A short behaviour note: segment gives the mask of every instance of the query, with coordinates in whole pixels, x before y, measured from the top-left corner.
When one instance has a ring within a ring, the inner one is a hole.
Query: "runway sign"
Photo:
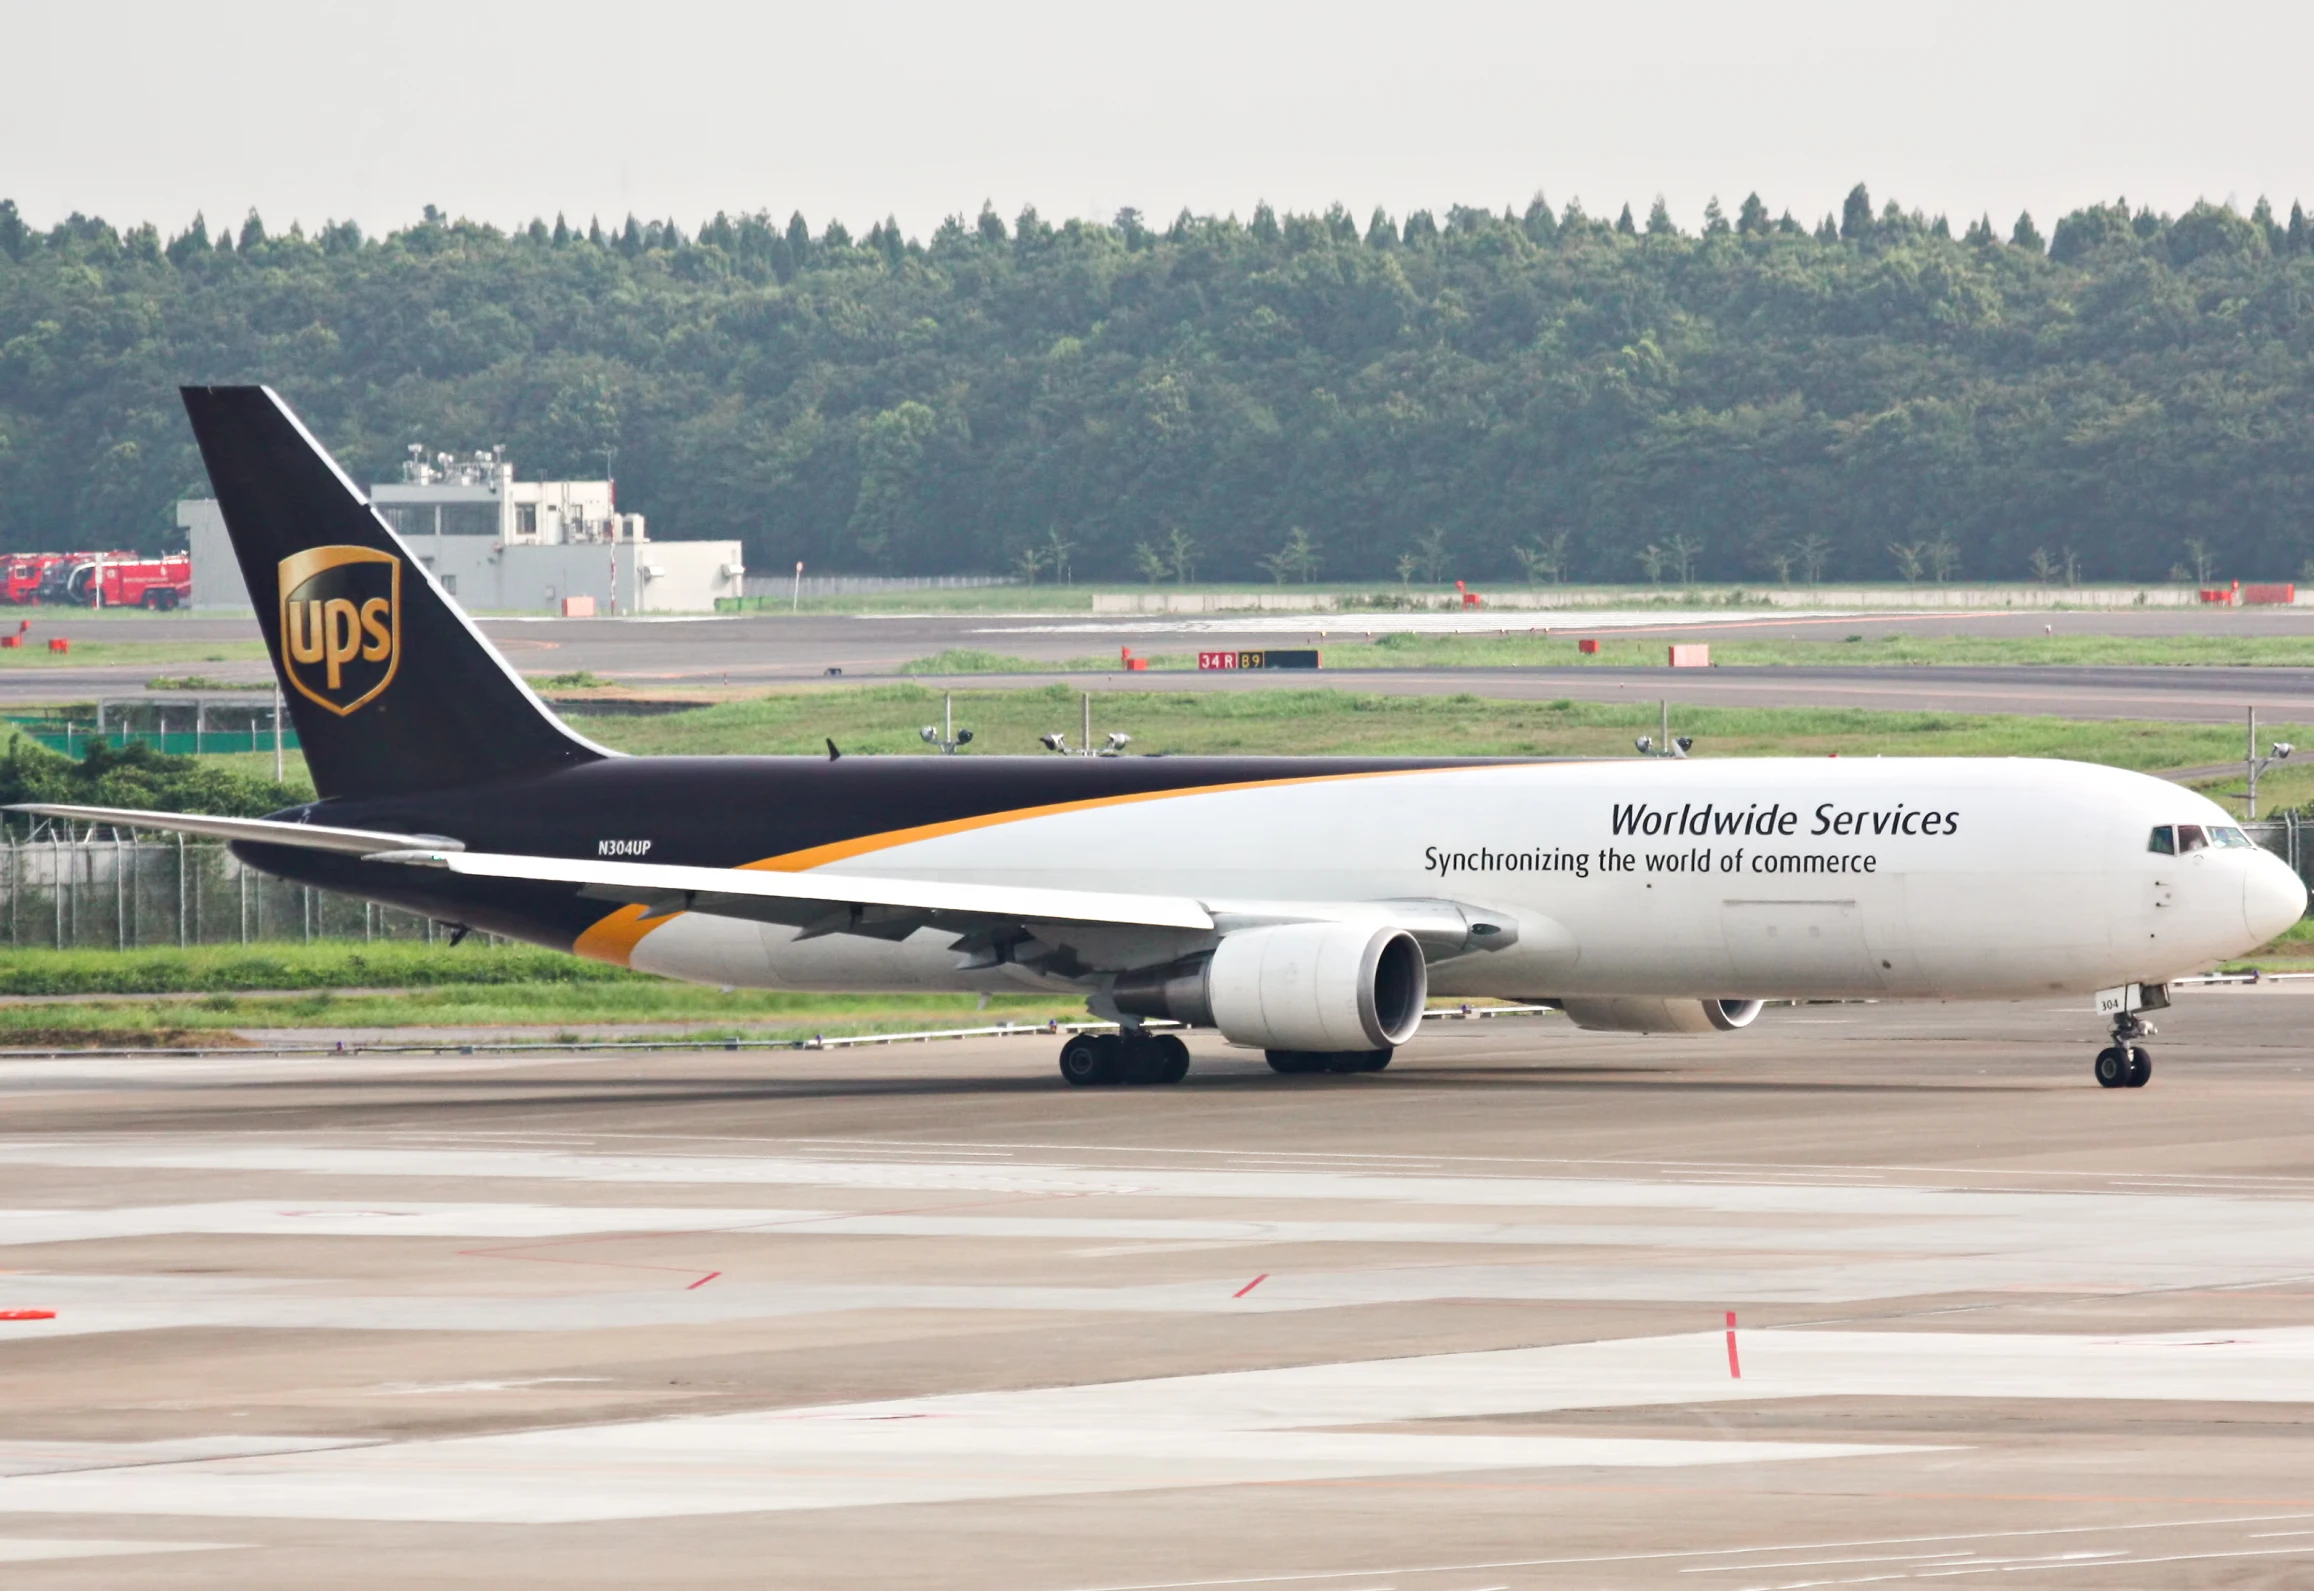
[[[1198,667],[1201,671],[1243,669],[1317,669],[1321,667],[1321,652],[1316,649],[1272,649],[1259,651],[1239,651],[1199,652]]]

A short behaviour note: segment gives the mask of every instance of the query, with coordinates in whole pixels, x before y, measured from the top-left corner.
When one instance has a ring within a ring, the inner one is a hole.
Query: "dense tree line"
[[[40,231],[0,203],[0,546],[167,542],[173,498],[204,486],[172,389],[179,381],[270,381],[362,479],[389,479],[409,442],[459,449],[505,443],[525,475],[614,474],[662,537],[742,537],[756,566],[871,572],[1034,570],[1040,578],[1820,579],[2289,577],[2314,553],[2314,248],[2305,216],[2200,204],[2175,217],[2113,203],[2064,216],[2044,239],[2030,217],[1960,230],[1856,191],[1812,228],[1751,198],[1687,234],[1664,211],[1604,219],[1537,200],[1522,212],[1279,215],[1049,224],[1034,212],[950,219],[928,239],[758,216],[503,231],[438,215],[381,239],[346,223],[273,235],[253,213],[236,231],[120,229],[79,215]]]
[[[282,783],[233,771],[207,759],[161,754],[145,743],[96,741],[78,760],[45,748],[25,736],[14,736],[0,753],[0,806],[21,802],[88,804],[167,811],[187,811],[227,816],[260,816],[314,798],[310,787],[302,782]],[[13,813],[6,818],[7,831],[21,835],[30,821]]]

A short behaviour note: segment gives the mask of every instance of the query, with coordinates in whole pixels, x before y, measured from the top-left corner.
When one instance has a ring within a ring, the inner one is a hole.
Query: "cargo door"
[[[1772,996],[1872,992],[1884,986],[1878,964],[1867,941],[1863,912],[1854,899],[1750,899],[1723,901],[1722,929],[1734,978],[1731,994]]]

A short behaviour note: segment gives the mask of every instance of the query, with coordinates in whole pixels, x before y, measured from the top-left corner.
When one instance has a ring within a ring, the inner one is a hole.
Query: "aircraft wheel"
[[[1118,1079],[1129,1085],[1147,1085],[1163,1081],[1164,1055],[1156,1040],[1145,1034],[1130,1036],[1118,1035]]]
[[[1158,1053],[1160,1060],[1156,1082],[1168,1085],[1180,1083],[1188,1074],[1191,1066],[1191,1058],[1185,1043],[1176,1035],[1168,1033],[1157,1036],[1152,1042],[1152,1048]]]
[[[1295,1075],[1308,1074],[1322,1069],[1326,1058],[1321,1053],[1281,1050],[1265,1051],[1265,1057],[1272,1070],[1282,1074]]]
[[[2142,1088],[2148,1083],[2152,1074],[2152,1059],[2144,1048],[2132,1048],[2129,1052],[2129,1062],[2124,1086],[2131,1088]]]
[[[2094,1074],[2100,1086],[2109,1089],[2127,1086],[2131,1067],[2128,1053],[2118,1045],[2099,1051],[2094,1063]]]
[[[1060,1074],[1073,1086],[1096,1086],[1114,1083],[1119,1079],[1119,1046],[1113,1035],[1077,1034],[1062,1047],[1059,1062]]]

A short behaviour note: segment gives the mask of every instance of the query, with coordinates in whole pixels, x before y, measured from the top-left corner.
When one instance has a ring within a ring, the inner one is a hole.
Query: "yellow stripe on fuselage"
[[[740,865],[747,870],[799,872],[887,849],[974,830],[1038,818],[1166,799],[1287,786],[1465,770],[1450,767],[1376,770],[1253,780],[1104,796],[1011,809],[871,834],[790,852]],[[573,945],[578,956],[629,967],[634,949],[648,934],[685,913],[677,911],[654,916],[648,906],[630,905],[613,912],[583,931]]]

